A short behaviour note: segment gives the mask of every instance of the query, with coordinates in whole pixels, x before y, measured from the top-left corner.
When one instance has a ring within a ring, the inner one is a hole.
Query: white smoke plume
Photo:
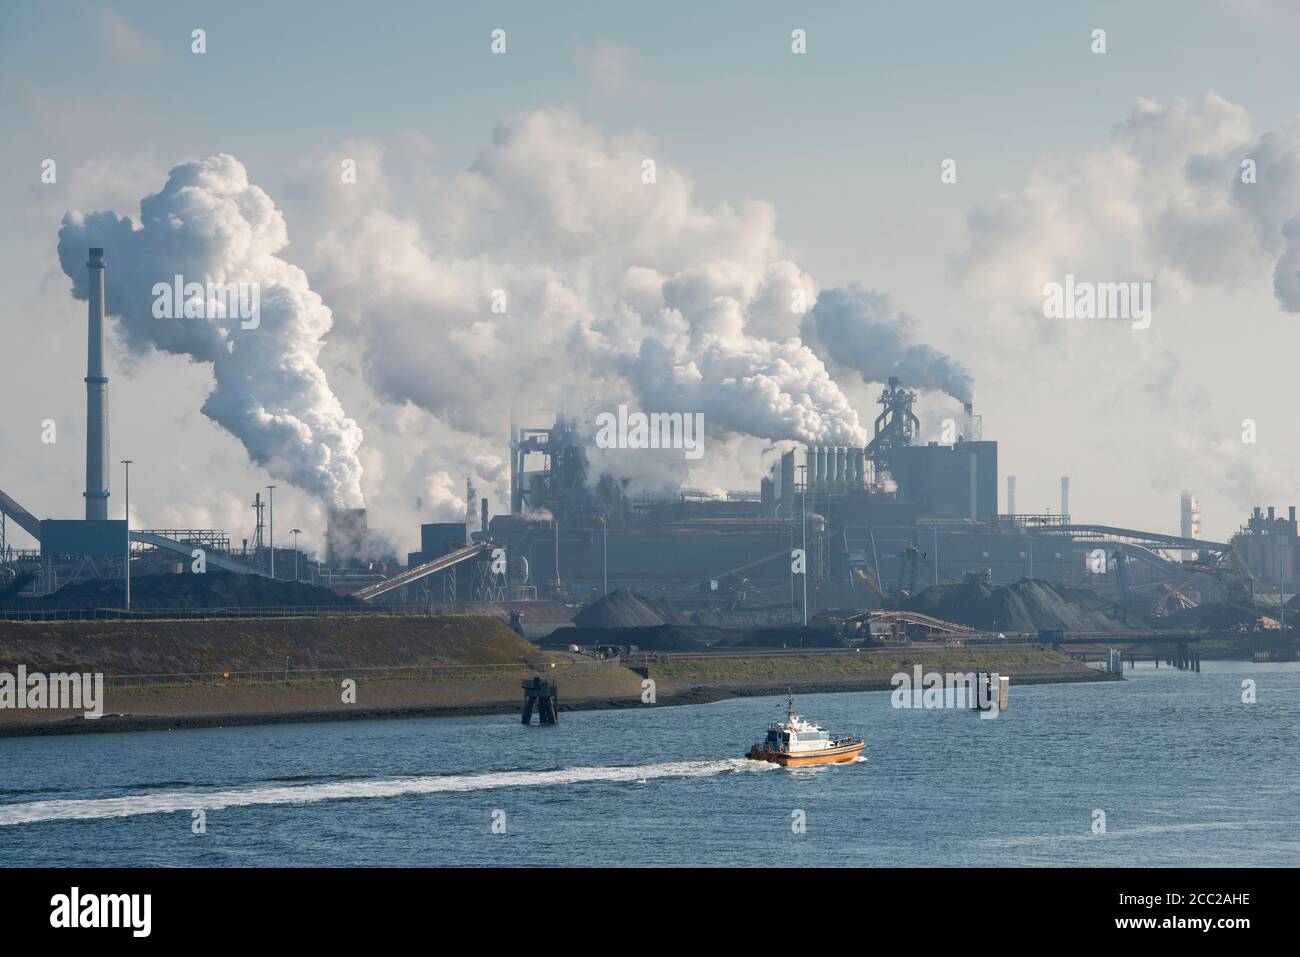
[[[108,264],[106,276],[106,313],[120,317],[116,327],[122,340],[137,355],[159,350],[211,364],[215,383],[201,410],[242,442],[252,460],[273,475],[337,507],[362,507],[361,429],[346,414],[317,361],[333,317],[301,269],[276,255],[289,243],[285,219],[264,190],[250,183],[244,166],[233,157],[223,154],[173,167],[163,190],[141,200],[139,223],[111,212],[68,213],[59,232],[58,256],[77,299],[87,299],[87,248],[103,246]],[[260,326],[242,329],[239,317],[158,319],[153,313],[155,283],[171,283],[177,274],[187,282],[260,284]]]
[[[799,300],[812,304],[816,284],[787,258],[775,231],[775,212],[764,202],[704,209],[694,203],[690,179],[659,156],[653,182],[644,181],[645,162],[658,152],[642,137],[605,137],[564,110],[546,110],[508,118],[468,170],[445,181],[436,181],[422,161],[432,150],[409,142],[393,149],[357,142],[312,162],[307,171],[317,185],[300,203],[320,219],[313,267],[361,357],[365,378],[382,401],[414,403],[468,434],[504,440],[505,409],[514,400],[526,420],[536,411],[563,409],[581,421],[624,403],[646,411],[702,412],[710,436],[748,435],[765,439],[861,445],[866,437],[856,413],[818,355],[798,338]],[[357,161],[357,183],[339,186],[337,169],[346,157]],[[504,314],[491,310],[496,291],[505,301]]]
[[[888,294],[870,290],[858,283],[851,283],[847,286],[822,290],[813,309],[806,315],[801,325],[802,339],[814,346],[832,370],[847,370],[860,374],[864,382],[881,382],[895,375],[907,386],[924,390],[942,391],[962,402],[973,401],[973,380],[961,363],[932,346],[916,342],[913,333],[916,321],[906,313],[896,311]]]

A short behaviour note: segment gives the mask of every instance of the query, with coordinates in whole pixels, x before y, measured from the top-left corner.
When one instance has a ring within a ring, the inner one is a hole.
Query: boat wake
[[[692,778],[735,772],[775,770],[777,765],[737,758],[724,760],[671,762],[627,767],[606,766],[535,770],[518,770],[460,775],[440,775],[368,780],[346,780],[295,786],[276,785],[224,790],[164,792],[108,798],[52,800],[0,805],[0,826],[70,820],[88,820],[260,805],[296,804],[367,798],[389,798],[407,795],[606,782],[642,783],[653,778]]]

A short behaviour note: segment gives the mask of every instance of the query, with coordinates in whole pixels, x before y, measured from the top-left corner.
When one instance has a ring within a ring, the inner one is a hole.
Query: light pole
[[[133,460],[122,460],[125,472],[125,485],[124,489],[126,533],[124,570],[125,578],[125,610],[129,611],[131,607],[130,578],[130,549],[129,526],[130,521],[129,510],[129,466]]]
[[[609,591],[608,586],[608,539],[607,516],[601,515],[597,517],[602,521],[603,539],[603,587],[604,595],[608,595]]]
[[[272,485],[268,485],[269,497],[270,529],[270,563],[269,565],[270,575],[274,580],[275,574],[274,524],[273,499],[273,491],[276,486]]]
[[[803,571],[802,575],[803,607],[802,615],[803,619],[803,626],[807,627],[807,584],[808,562],[806,532],[806,500],[808,492],[807,473],[807,464],[798,467],[804,472],[801,499],[802,521],[802,537]],[[801,646],[803,640],[801,635]]]
[[[295,528],[290,530],[294,537],[294,578],[295,582],[299,581],[299,560],[298,537],[301,533],[300,529]]]

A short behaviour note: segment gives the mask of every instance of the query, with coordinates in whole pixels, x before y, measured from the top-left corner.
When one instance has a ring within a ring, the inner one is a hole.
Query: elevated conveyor
[[[198,547],[192,543],[179,541],[149,532],[132,530],[128,533],[132,541],[181,554],[187,559],[191,558],[194,548]],[[237,573],[258,575],[262,577],[269,577],[266,573],[252,565],[236,559],[229,558],[213,552],[206,552],[205,559],[207,564],[220,569]]]
[[[0,511],[15,522],[25,531],[39,542],[40,538],[40,521],[4,492],[0,490]]]
[[[460,563],[472,560],[481,555],[490,552],[494,546],[489,543],[478,543],[459,549],[438,557],[431,561],[407,570],[392,577],[368,586],[354,593],[352,596],[363,601],[369,601],[389,592],[398,589],[429,576],[446,570]]]

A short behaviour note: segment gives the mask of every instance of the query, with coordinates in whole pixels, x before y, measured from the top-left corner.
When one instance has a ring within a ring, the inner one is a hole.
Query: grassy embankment
[[[962,672],[985,670],[1015,676],[1058,676],[1065,679],[1091,680],[1098,672],[1046,648],[1012,648],[995,650],[930,649],[910,649],[895,651],[760,657],[732,656],[712,658],[665,658],[653,663],[650,669],[651,676],[681,682],[777,682],[787,680],[828,680],[886,679],[898,672],[910,672],[918,664],[927,670]]]
[[[368,614],[348,617],[32,623],[0,622],[0,671],[14,672],[21,663],[31,672],[97,672],[105,675],[104,712],[112,717],[88,722],[72,711],[0,709],[0,734],[191,726],[514,709],[521,702],[520,680],[544,665],[560,686],[562,702],[640,694],[640,677],[623,668],[593,673],[570,672],[571,656],[543,653],[498,620],[479,616],[405,617]],[[355,702],[343,701],[343,679],[355,681]]]
[[[169,621],[25,623],[0,622],[0,671],[14,672],[21,663],[31,672],[102,672],[106,677],[104,712],[115,717],[86,722],[73,712],[0,709],[0,734],[129,729],[387,716],[513,711],[521,703],[520,679],[536,673],[538,664],[558,683],[562,707],[619,707],[640,703],[641,676],[623,666],[594,672],[575,672],[571,655],[543,653],[494,618],[463,616],[424,618],[365,615],[351,617]],[[660,704],[682,703],[779,690],[848,690],[887,687],[892,674],[918,665],[940,671],[998,670],[1021,680],[1092,680],[1097,674],[1062,656],[1040,649],[908,651],[658,660],[650,665]],[[342,681],[356,682],[356,702],[343,702]],[[170,675],[169,682],[124,677]]]

